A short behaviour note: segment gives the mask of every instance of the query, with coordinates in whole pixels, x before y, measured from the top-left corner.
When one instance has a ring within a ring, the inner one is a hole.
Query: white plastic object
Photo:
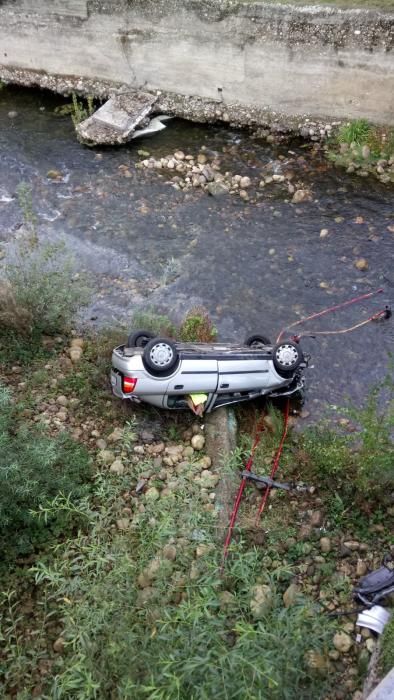
[[[381,606],[377,605],[363,611],[358,615],[356,623],[358,626],[367,628],[379,634],[382,633],[385,626],[391,617],[391,613]]]

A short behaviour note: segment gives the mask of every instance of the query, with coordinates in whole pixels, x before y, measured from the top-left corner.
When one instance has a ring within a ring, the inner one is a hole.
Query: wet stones
[[[334,635],[333,642],[335,649],[341,653],[348,653],[351,648],[353,643],[351,637],[344,631],[339,631]]]
[[[295,191],[293,196],[292,198],[292,202],[296,204],[312,201],[312,193],[307,189],[300,189]]]
[[[365,258],[361,257],[362,258],[357,258],[354,263],[355,268],[360,271],[366,271],[368,268],[369,267],[368,262]]]
[[[274,603],[274,595],[272,589],[267,585],[261,584],[257,584],[251,588],[250,610],[255,620],[259,620],[270,611]]]
[[[191,441],[191,445],[194,449],[198,451],[202,450],[205,444],[205,440],[204,436],[200,434],[197,434],[192,437]]]
[[[331,543],[331,539],[328,537],[322,537],[320,540],[320,549],[322,553],[328,553],[330,552],[332,547]]]

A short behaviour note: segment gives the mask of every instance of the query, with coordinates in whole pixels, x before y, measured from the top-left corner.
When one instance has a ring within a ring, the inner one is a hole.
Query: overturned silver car
[[[275,397],[291,395],[302,391],[304,384],[303,371],[308,364],[298,343],[288,340],[272,345],[266,337],[257,335],[248,337],[244,344],[196,343],[175,342],[166,338],[154,337],[149,331],[137,331],[129,336],[127,343],[114,349],[112,357],[111,383],[113,392],[117,397],[138,403],[143,402],[167,409],[183,409],[190,406],[190,398],[197,394],[204,397],[203,412],[209,412],[220,406],[241,402],[263,396]]]

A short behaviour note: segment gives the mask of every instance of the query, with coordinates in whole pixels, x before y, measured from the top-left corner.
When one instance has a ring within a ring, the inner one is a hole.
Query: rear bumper
[[[110,379],[112,391],[115,396],[121,399],[127,399],[135,403],[141,404],[141,399],[131,393],[124,393],[122,389],[122,375],[116,369],[112,368],[111,371]]]

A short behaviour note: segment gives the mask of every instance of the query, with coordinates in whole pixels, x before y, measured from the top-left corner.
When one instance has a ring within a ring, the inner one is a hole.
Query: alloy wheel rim
[[[150,359],[156,366],[163,367],[167,366],[173,358],[174,354],[172,348],[168,344],[164,343],[158,343],[151,349],[150,354]]]

